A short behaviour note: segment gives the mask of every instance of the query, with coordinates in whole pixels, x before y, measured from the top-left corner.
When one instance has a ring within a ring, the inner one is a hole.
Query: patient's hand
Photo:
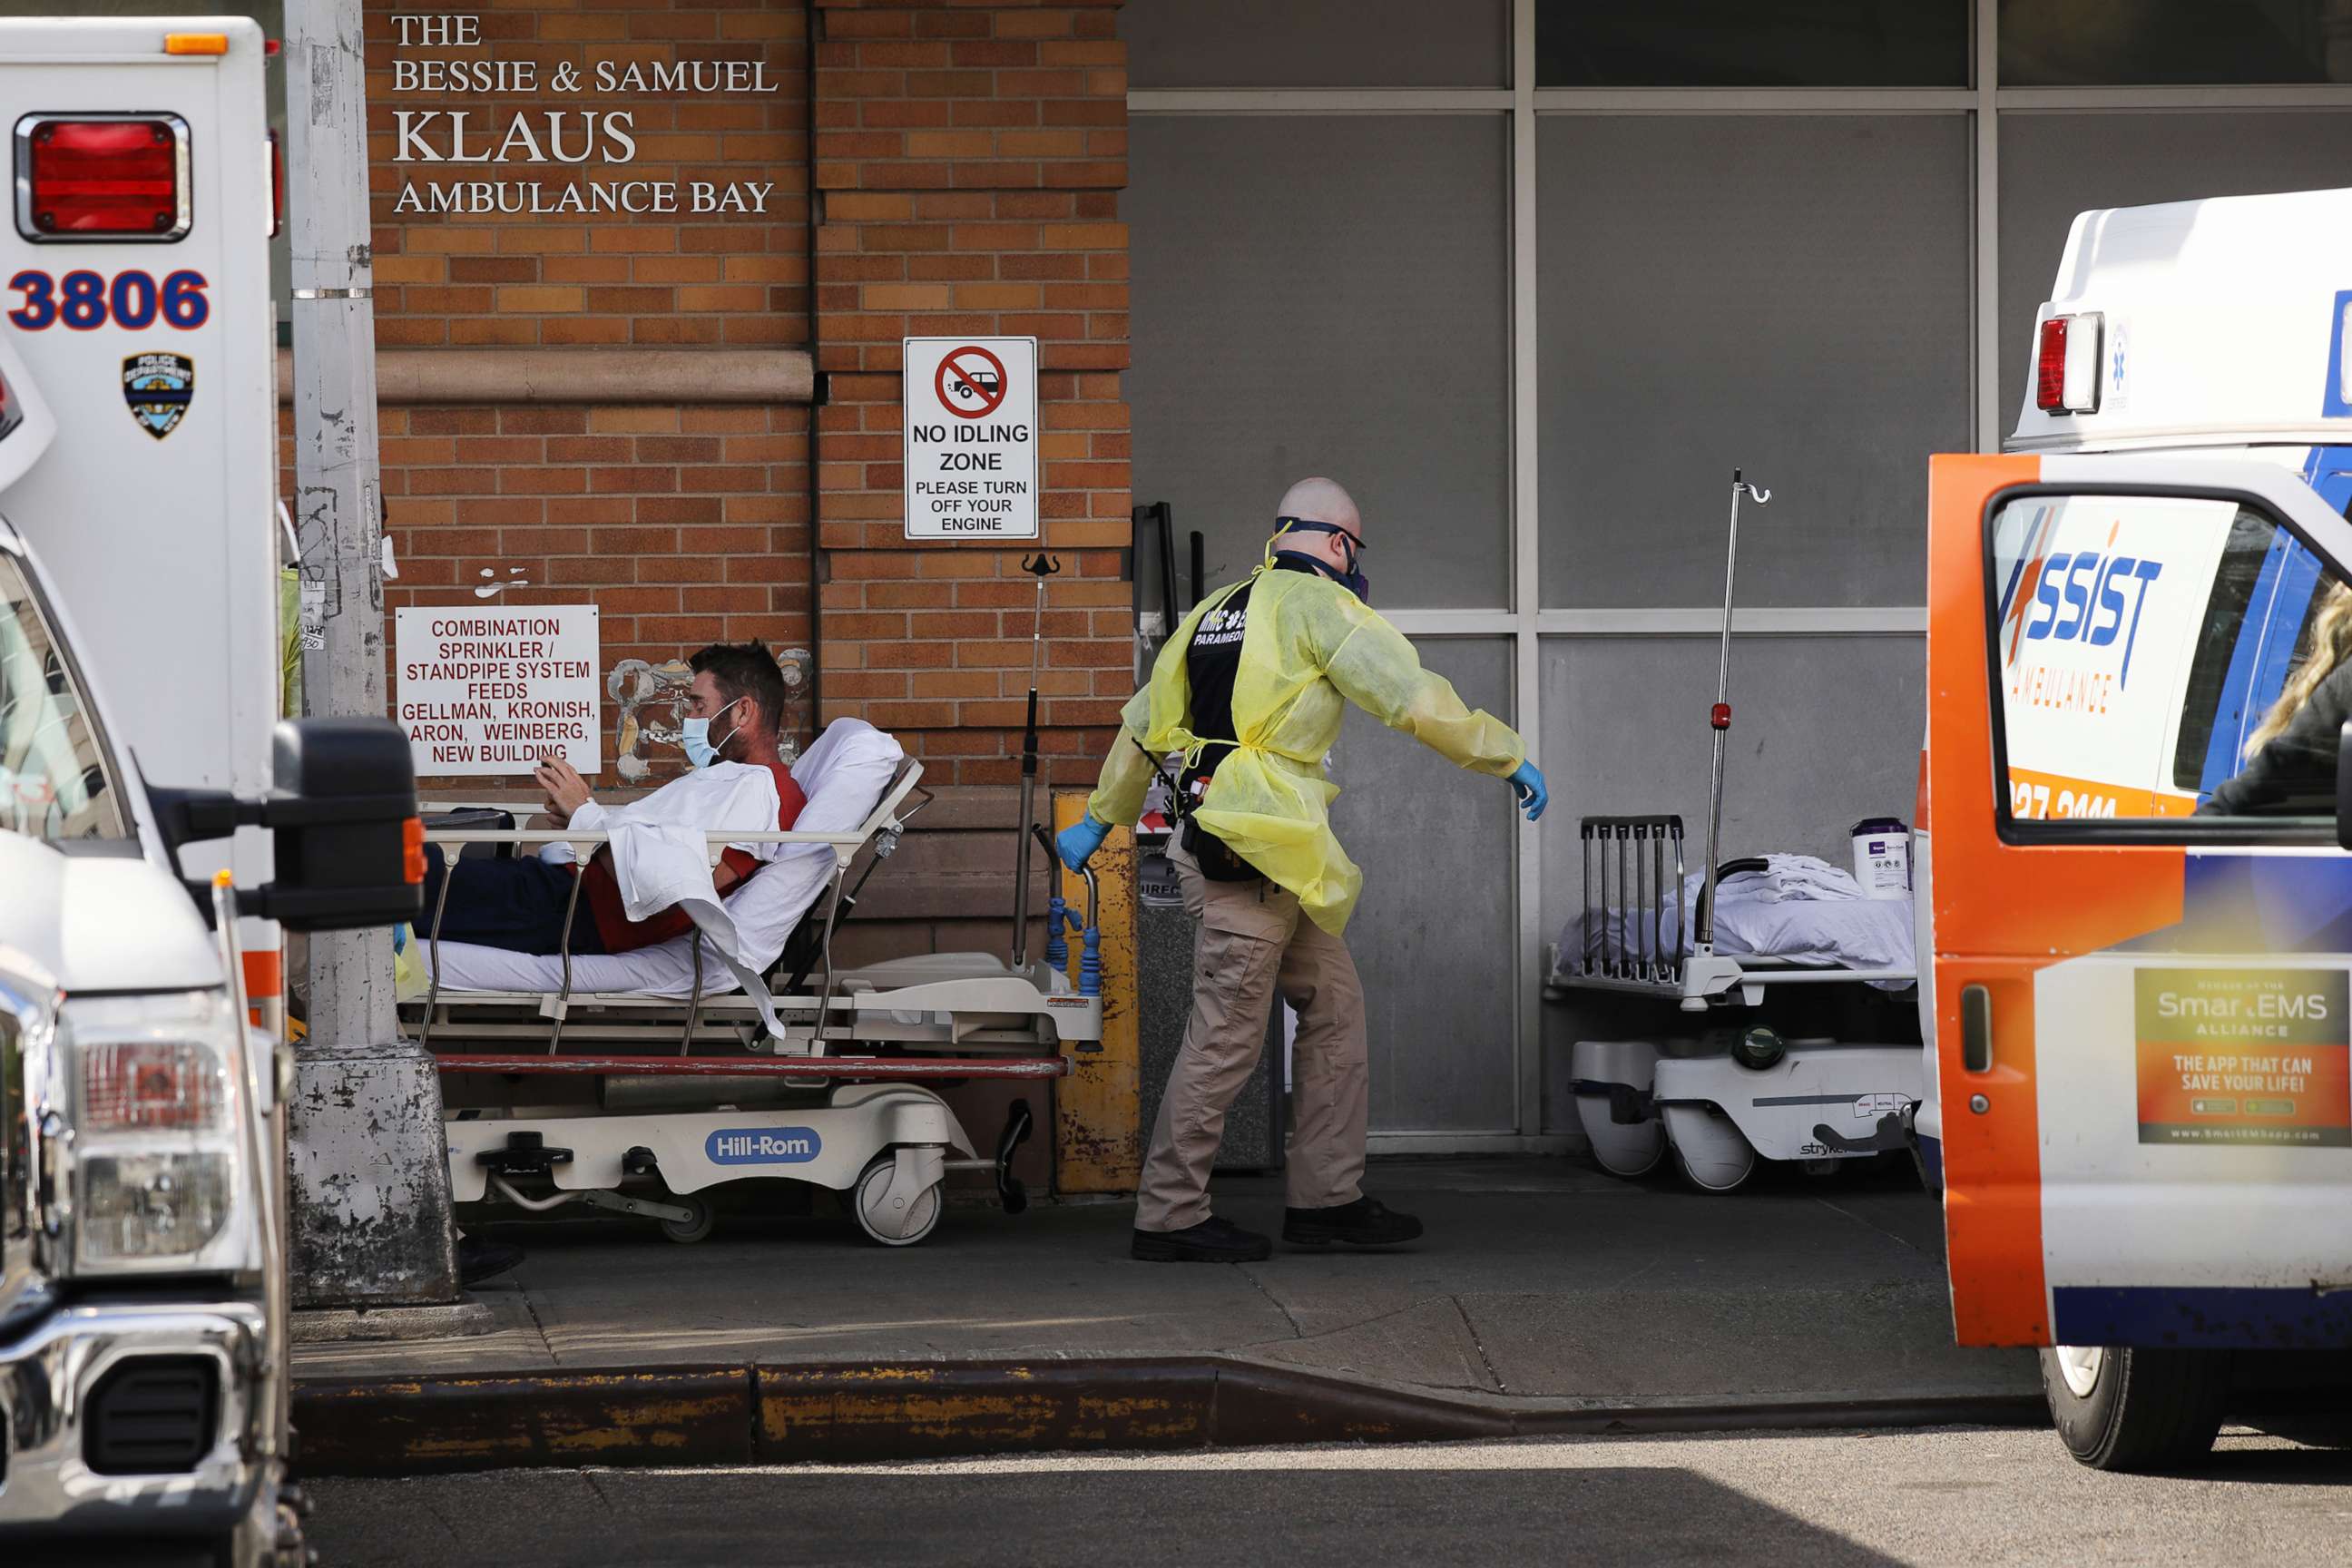
[[[592,793],[585,780],[567,761],[557,755],[546,755],[533,773],[535,782],[547,792],[550,813],[566,825],[573,815],[591,799]]]

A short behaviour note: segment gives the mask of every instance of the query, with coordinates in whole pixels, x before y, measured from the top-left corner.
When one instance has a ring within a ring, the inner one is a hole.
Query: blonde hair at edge
[[[2315,621],[2311,651],[2288,682],[2283,693],[2249,739],[2244,752],[2249,760],[2284,731],[2321,682],[2352,656],[2352,586],[2335,584]]]

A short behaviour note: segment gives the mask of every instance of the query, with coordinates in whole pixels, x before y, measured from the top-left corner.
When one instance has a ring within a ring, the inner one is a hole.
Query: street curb
[[[1612,1403],[1453,1398],[1221,1357],[992,1363],[726,1364],[643,1373],[591,1371],[301,1382],[293,1394],[305,1475],[383,1476],[589,1465],[625,1467],[867,1462],[1059,1451],[1146,1451],[1290,1444],[1403,1442],[1811,1428],[1890,1428],[1943,1425],[2041,1426],[2049,1418],[2039,1396],[1978,1394],[1894,1399],[1773,1399],[1700,1404],[1666,1400]]]

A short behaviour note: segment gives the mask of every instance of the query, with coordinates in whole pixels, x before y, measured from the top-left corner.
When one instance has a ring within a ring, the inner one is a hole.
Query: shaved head
[[[1333,479],[1319,477],[1305,479],[1292,485],[1284,494],[1276,515],[1335,524],[1361,536],[1362,525],[1357,505],[1346,490]]]

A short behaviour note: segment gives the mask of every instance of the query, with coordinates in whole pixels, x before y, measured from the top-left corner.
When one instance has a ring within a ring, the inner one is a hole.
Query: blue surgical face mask
[[[692,765],[697,768],[706,768],[718,759],[718,748],[709,740],[709,730],[713,719],[722,715],[736,703],[730,702],[710,718],[688,718],[683,721],[681,743]],[[717,745],[722,745],[731,737],[735,730],[731,729]]]
[[[1369,604],[1369,580],[1360,569],[1360,539],[1349,530],[1318,521],[1291,517],[1277,517],[1276,521],[1276,540],[1288,533],[1314,531],[1337,534],[1346,542],[1346,564],[1344,570],[1333,566],[1319,557],[1276,549],[1276,552],[1299,555],[1321,574],[1346,586],[1361,600]]]

